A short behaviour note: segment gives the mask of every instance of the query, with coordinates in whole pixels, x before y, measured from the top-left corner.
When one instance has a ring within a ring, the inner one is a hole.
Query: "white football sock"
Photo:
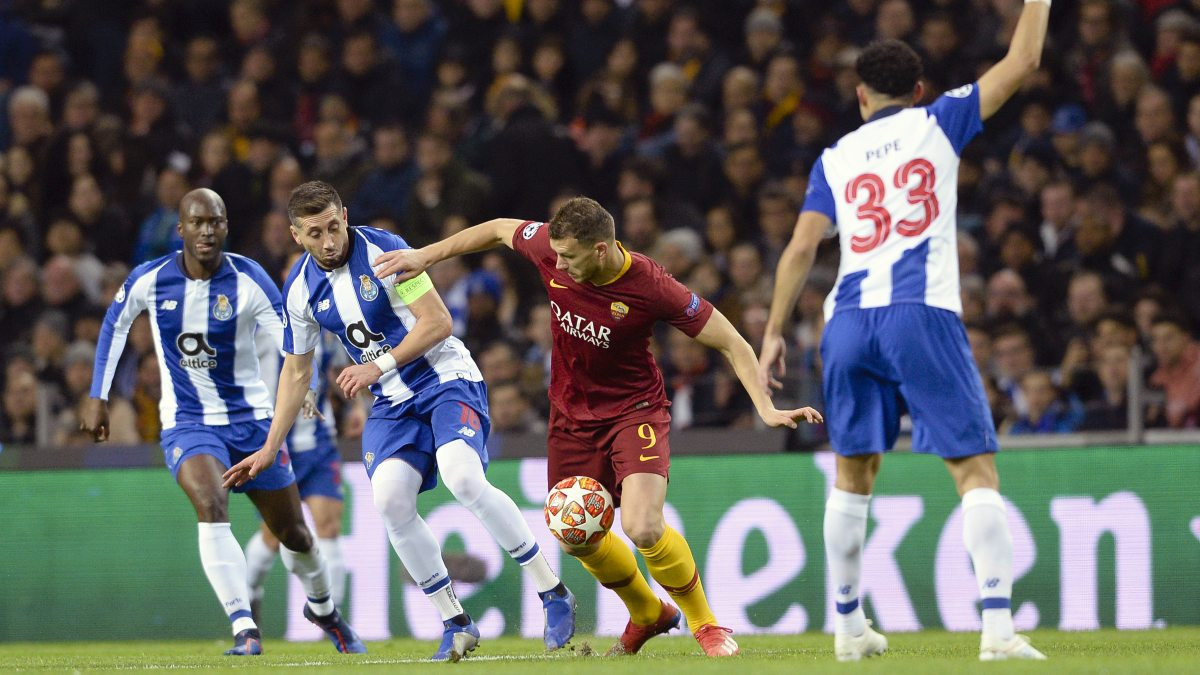
[[[330,615],[336,609],[331,598],[329,573],[320,548],[315,545],[308,551],[294,551],[281,544],[280,556],[285,566],[300,582],[306,593],[308,605],[317,616],[321,617]]]
[[[983,637],[1006,642],[1014,633],[1011,609],[1012,570],[1012,541],[1006,517],[1005,505],[999,493],[992,488],[975,488],[964,494],[962,500],[964,523],[964,542],[973,563],[982,604]]]
[[[383,518],[389,537],[394,549],[411,577],[438,609],[443,621],[465,613],[454,592],[441,552],[439,543],[425,521],[418,515],[416,505],[418,492],[423,481],[420,473],[405,461],[398,459],[387,459],[375,469],[371,480],[375,505]]]
[[[516,505],[510,497],[487,481],[479,454],[464,441],[456,439],[438,448],[436,455],[439,471],[446,486],[460,503],[471,511],[481,522],[500,546],[530,574],[539,593],[555,588],[560,580],[551,569],[540,551],[531,529]]]
[[[266,545],[260,528],[247,543],[244,552],[247,568],[247,581],[251,600],[261,600],[263,596],[265,583],[267,577],[276,560],[277,552]]]
[[[251,617],[250,598],[246,581],[246,560],[242,550],[232,533],[230,523],[202,523],[198,524],[198,541],[201,562],[210,584],[230,619],[234,635],[243,630],[258,628]]]
[[[345,596],[346,574],[342,544],[340,536],[332,538],[318,538],[317,542],[328,567],[331,585],[332,600],[336,606],[341,607]]]
[[[836,601],[835,626],[836,633],[852,636],[862,635],[866,629],[865,618],[859,596],[861,568],[861,555],[865,539],[870,495],[860,495],[832,488],[828,498],[824,515],[824,542]]]

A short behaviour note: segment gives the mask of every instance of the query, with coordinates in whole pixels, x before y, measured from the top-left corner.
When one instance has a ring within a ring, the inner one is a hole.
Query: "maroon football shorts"
[[[579,425],[552,408],[548,436],[548,489],[564,478],[575,476],[587,476],[597,480],[606,487],[613,496],[616,506],[620,505],[621,483],[625,477],[637,473],[650,473],[668,477],[670,461],[669,437],[670,417],[666,409],[660,409],[607,425]]]

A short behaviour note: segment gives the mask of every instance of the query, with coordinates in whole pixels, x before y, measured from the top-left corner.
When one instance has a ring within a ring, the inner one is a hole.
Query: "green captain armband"
[[[395,284],[394,287],[400,299],[407,304],[411,304],[429,291],[433,289],[432,281],[427,273],[423,272],[421,274],[413,278],[403,282]]]

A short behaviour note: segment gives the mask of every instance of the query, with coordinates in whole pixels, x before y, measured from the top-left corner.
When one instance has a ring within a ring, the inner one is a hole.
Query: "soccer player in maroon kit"
[[[573,475],[591,476],[604,484],[622,507],[621,526],[641,552],[654,579],[662,585],[683,610],[698,642],[708,656],[732,656],[739,652],[729,630],[718,625],[706,599],[693,555],[683,537],[662,519],[669,465],[669,405],[660,371],[648,349],[654,323],[665,321],[726,356],[767,426],[796,428],[798,419],[819,423],[821,416],[814,408],[778,411],[757,379],[757,362],[752,348],[721,313],[673,278],[653,259],[628,251],[616,241],[613,217],[594,200],[579,196],[566,202],[548,223],[498,218],[465,230],[423,249],[388,251],[375,260],[376,274],[382,280],[395,273],[397,282],[416,276],[430,265],[450,257],[507,245],[538,266],[551,305],[553,342],[550,402],[548,486]],[[598,543],[584,547],[562,546],[605,586],[615,591],[630,611],[630,622],[609,654],[636,653],[648,639],[680,626],[681,610],[654,595],[628,547],[611,532]]]

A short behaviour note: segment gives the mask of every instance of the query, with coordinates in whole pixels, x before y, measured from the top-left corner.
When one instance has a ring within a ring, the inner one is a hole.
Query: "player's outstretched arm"
[[[1025,5],[1016,27],[1006,56],[994,65],[978,79],[981,118],[987,121],[1017,90],[1023,81],[1039,67],[1047,30],[1050,7],[1050,0],[1025,0]]]
[[[792,237],[782,254],[776,270],[776,278],[772,301],[757,370],[759,385],[763,388],[779,388],[783,385],[772,375],[772,369],[777,367],[779,376],[785,373],[786,344],[782,336],[783,331],[796,303],[800,291],[812,267],[820,241],[833,222],[829,217],[817,211],[803,211],[798,218]]]
[[[273,418],[267,438],[263,447],[228,470],[223,475],[224,487],[228,488],[244,484],[272,465],[295,421],[307,394],[312,377],[314,351],[303,354],[286,354],[281,368]]]
[[[792,410],[779,410],[775,408],[767,389],[759,385],[754,352],[750,345],[737,331],[724,315],[714,308],[710,317],[696,339],[706,346],[720,351],[731,364],[737,377],[751,398],[759,415],[769,427],[787,426],[794,429],[800,419],[813,423],[822,421],[821,413],[810,407]]]
[[[419,249],[403,249],[384,252],[372,262],[376,276],[383,281],[395,274],[394,282],[398,283],[416,277],[431,265],[442,260],[461,255],[490,249],[502,245],[512,246],[513,233],[524,221],[516,219],[503,218],[491,220],[463,230],[443,240]]]
[[[417,320],[395,348],[366,363],[349,366],[339,374],[336,383],[347,398],[352,398],[360,391],[376,383],[384,374],[420,357],[435,345],[451,335],[453,324],[451,315],[430,282],[420,296],[407,302],[407,306]]]

